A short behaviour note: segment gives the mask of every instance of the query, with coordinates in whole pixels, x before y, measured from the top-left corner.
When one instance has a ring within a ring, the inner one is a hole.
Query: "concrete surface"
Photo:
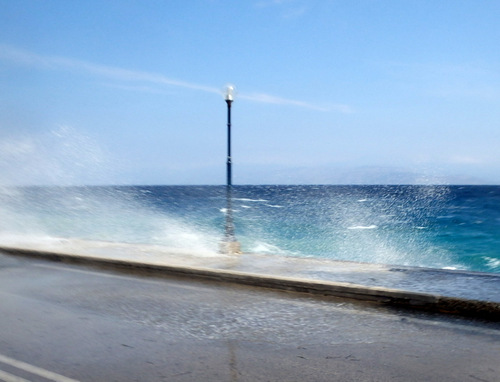
[[[0,250],[12,254],[38,256],[54,260],[124,268],[132,268],[164,273],[207,278],[243,284],[364,300],[428,310],[500,320],[500,275],[483,273],[396,266],[268,255],[252,254],[228,255],[209,252],[196,252],[189,250],[171,249],[159,246],[90,241],[74,239],[47,239],[43,241],[2,243]]]
[[[355,382],[500,382],[500,323],[476,319],[430,313],[350,300],[182,277],[120,272],[78,264],[57,263],[34,257],[0,255],[0,380],[27,382],[131,382],[135,381],[210,382],[330,381]]]

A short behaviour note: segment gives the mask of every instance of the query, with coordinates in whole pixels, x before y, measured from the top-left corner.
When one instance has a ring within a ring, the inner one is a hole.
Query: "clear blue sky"
[[[500,1],[448,0],[194,0],[190,1],[76,0],[0,0],[0,184],[225,184],[226,139],[226,105],[220,93],[226,83],[235,83],[239,94],[233,105],[233,156],[235,184],[312,183],[500,183]]]

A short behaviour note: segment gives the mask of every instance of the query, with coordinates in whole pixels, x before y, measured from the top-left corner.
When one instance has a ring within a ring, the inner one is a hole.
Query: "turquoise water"
[[[455,269],[500,273],[500,186],[234,186],[232,207],[236,237],[245,252],[253,252],[294,256]],[[222,186],[125,186],[121,187],[58,187],[1,189],[0,194],[0,209],[4,218],[0,224],[1,236],[26,235],[45,237],[66,237],[136,243],[159,244],[175,248],[206,249],[216,251],[223,236],[226,210],[226,188]]]

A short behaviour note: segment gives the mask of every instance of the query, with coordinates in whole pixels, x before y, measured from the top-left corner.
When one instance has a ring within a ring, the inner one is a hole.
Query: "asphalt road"
[[[489,381],[500,381],[500,324],[398,310],[333,298],[319,298],[301,294],[175,278],[158,278],[99,270],[0,254],[0,380],[9,382],[40,381],[72,382],[77,381],[306,381]]]

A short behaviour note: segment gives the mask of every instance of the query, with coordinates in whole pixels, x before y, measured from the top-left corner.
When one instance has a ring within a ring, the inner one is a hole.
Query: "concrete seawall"
[[[139,272],[146,272],[158,275],[172,275],[213,280],[283,290],[302,292],[316,295],[329,296],[376,302],[387,305],[481,318],[500,321],[500,275],[481,273],[383,265],[253,254],[231,255],[170,249],[158,246],[62,239],[42,243],[0,244],[0,252],[11,255],[36,257],[42,259]]]

